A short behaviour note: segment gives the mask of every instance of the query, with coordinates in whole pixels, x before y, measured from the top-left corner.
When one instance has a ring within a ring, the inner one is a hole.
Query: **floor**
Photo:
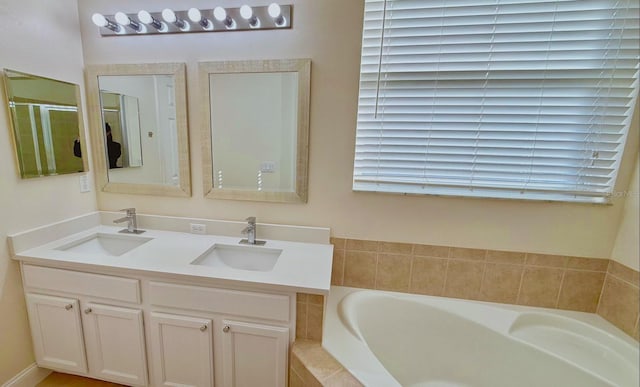
[[[120,387],[122,385],[78,376],[54,372],[35,387]]]

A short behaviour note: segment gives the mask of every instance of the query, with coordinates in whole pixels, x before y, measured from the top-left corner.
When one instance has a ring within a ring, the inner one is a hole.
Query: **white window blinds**
[[[353,190],[553,200],[605,202],[613,187],[637,95],[639,59],[639,0],[365,0],[365,11]]]

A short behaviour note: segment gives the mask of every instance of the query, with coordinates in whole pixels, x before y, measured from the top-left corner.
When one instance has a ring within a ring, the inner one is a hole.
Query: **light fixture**
[[[160,21],[153,17],[148,11],[144,10],[140,10],[137,15],[139,21],[147,25],[149,25],[153,26],[156,30],[161,31],[163,32],[167,30],[166,25],[165,25]]]
[[[143,28],[140,23],[137,22],[131,19],[128,15],[123,12],[117,12],[115,15],[115,19],[117,23],[123,26],[128,27],[137,32],[142,32]]]
[[[94,13],[92,16],[92,20],[95,25],[99,27],[104,27],[116,33],[120,33],[122,29],[122,28],[119,24],[114,23],[108,19],[103,15],[99,13]]]
[[[196,7],[176,10],[168,8],[160,11],[153,11],[141,10],[136,13],[130,13],[118,12],[114,15],[110,15],[97,13],[92,16],[93,23],[100,27],[99,32],[102,36],[136,36],[145,35],[237,31],[249,31],[292,28],[292,6],[273,3],[267,6],[252,6],[245,4],[238,7],[226,7],[218,6],[206,9]]]
[[[202,14],[200,10],[196,8],[190,8],[188,11],[188,16],[190,20],[199,24],[203,29],[208,30],[212,30],[213,28],[213,24],[206,18],[202,16]]]
[[[162,11],[162,17],[167,23],[171,23],[173,24],[181,30],[185,30],[188,29],[188,25],[184,20],[177,18],[177,17],[174,11],[168,8],[167,8]]]
[[[213,12],[215,19],[223,23],[227,29],[231,29],[233,28],[235,23],[233,19],[229,16],[228,15],[226,10],[222,7],[216,7]]]
[[[259,19],[254,15],[253,10],[251,7],[245,4],[241,6],[239,11],[242,18],[248,21],[249,25],[253,28],[255,28],[259,26]]]
[[[275,22],[278,27],[284,26],[285,22],[285,18],[282,14],[282,9],[280,5],[276,3],[271,3],[268,7],[268,11],[269,15],[273,18]]]

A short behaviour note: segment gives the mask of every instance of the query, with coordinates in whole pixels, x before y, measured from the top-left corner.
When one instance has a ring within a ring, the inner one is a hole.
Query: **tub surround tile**
[[[449,258],[463,259],[472,260],[486,260],[487,251],[486,250],[466,248],[451,247],[449,250]]]
[[[608,267],[608,273],[618,278],[631,284],[631,285],[638,286],[640,282],[640,272],[630,268],[615,261],[611,260]]]
[[[555,308],[557,305],[558,298],[564,272],[564,269],[559,269],[543,267],[525,267],[520,290],[518,297],[517,303],[522,305],[544,307]]]
[[[589,271],[567,270],[564,277],[557,307],[563,309],[594,313],[596,312],[606,273],[593,271]]]
[[[446,273],[448,260],[444,259],[424,257],[414,256],[412,265],[409,291],[412,293],[428,295],[441,296],[444,290],[444,284]]]
[[[322,383],[323,386],[328,387],[363,387],[363,385],[359,382],[347,371],[343,369],[337,373],[330,377]]]
[[[637,340],[635,341],[640,341],[640,315],[639,317],[636,321],[636,325],[634,330],[634,334],[633,337]]]
[[[289,387],[304,387],[304,382],[302,378],[291,368],[290,367],[289,378]]]
[[[629,335],[634,337],[634,333],[638,320],[638,316],[640,292],[638,287],[632,285],[610,274],[606,277],[597,313],[601,316],[615,325]]]
[[[474,262],[462,260],[449,260],[448,264],[444,290],[444,296],[457,298],[470,299],[477,299],[479,293],[483,275],[485,262]]]
[[[346,239],[346,245],[345,250],[362,251],[367,251],[374,252],[378,251],[378,241],[361,240],[351,239]]]
[[[320,343],[306,340],[297,340],[292,346],[290,356],[290,375],[294,375],[290,380],[290,387],[298,386],[311,387],[321,386],[330,387],[363,387],[336,359],[323,349]]]
[[[311,304],[311,303],[307,305],[307,334],[306,339],[320,341],[322,340],[323,318],[323,312],[324,304]]]
[[[523,266],[517,265],[494,263],[487,263],[485,269],[484,275],[481,286],[478,299],[485,301],[516,304],[523,271]],[[524,255],[521,257],[524,259]]]
[[[375,278],[377,262],[377,253],[373,252],[355,251],[347,250],[345,256],[344,285],[348,286],[373,289],[375,286]]]
[[[413,247],[413,255],[416,256],[437,257],[440,258],[449,258],[449,247],[442,246],[426,245],[415,244]]]
[[[334,249],[339,249],[344,250],[346,246],[346,242],[347,240],[343,238],[337,238],[331,237],[330,239],[330,243],[334,245]]]
[[[524,264],[526,253],[505,251],[487,250],[487,262],[495,263],[512,264]]]
[[[296,338],[300,338],[305,339],[307,338],[307,316],[308,318],[307,309],[307,302],[302,303],[297,301],[296,306]]]
[[[527,253],[526,256],[526,265],[533,266],[539,266],[552,267],[563,268],[567,265],[568,257],[564,256],[543,254]]]
[[[393,291],[408,292],[409,288],[410,273],[411,267],[412,256],[392,254],[378,254],[378,267],[376,272],[375,289]]]
[[[332,269],[331,280],[331,284],[341,286],[343,285],[344,278],[345,256],[345,250],[338,250],[334,249],[333,256]]]
[[[567,268],[569,269],[592,270],[590,271],[606,272],[609,264],[609,260],[607,259],[585,258],[577,257],[567,257]]]
[[[378,252],[383,253],[398,254],[411,255],[413,251],[413,245],[405,243],[383,242],[378,242]]]
[[[310,294],[298,293],[296,296],[296,339],[309,339],[321,341],[322,337],[324,302],[324,296]]]

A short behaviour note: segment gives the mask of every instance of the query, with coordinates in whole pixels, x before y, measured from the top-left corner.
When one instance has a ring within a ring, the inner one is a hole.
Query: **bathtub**
[[[625,386],[639,387],[639,356],[638,343],[595,314],[508,305],[342,287],[332,287],[327,302],[322,345],[357,378],[367,387],[420,386],[476,386],[497,387],[554,386],[561,387]]]

